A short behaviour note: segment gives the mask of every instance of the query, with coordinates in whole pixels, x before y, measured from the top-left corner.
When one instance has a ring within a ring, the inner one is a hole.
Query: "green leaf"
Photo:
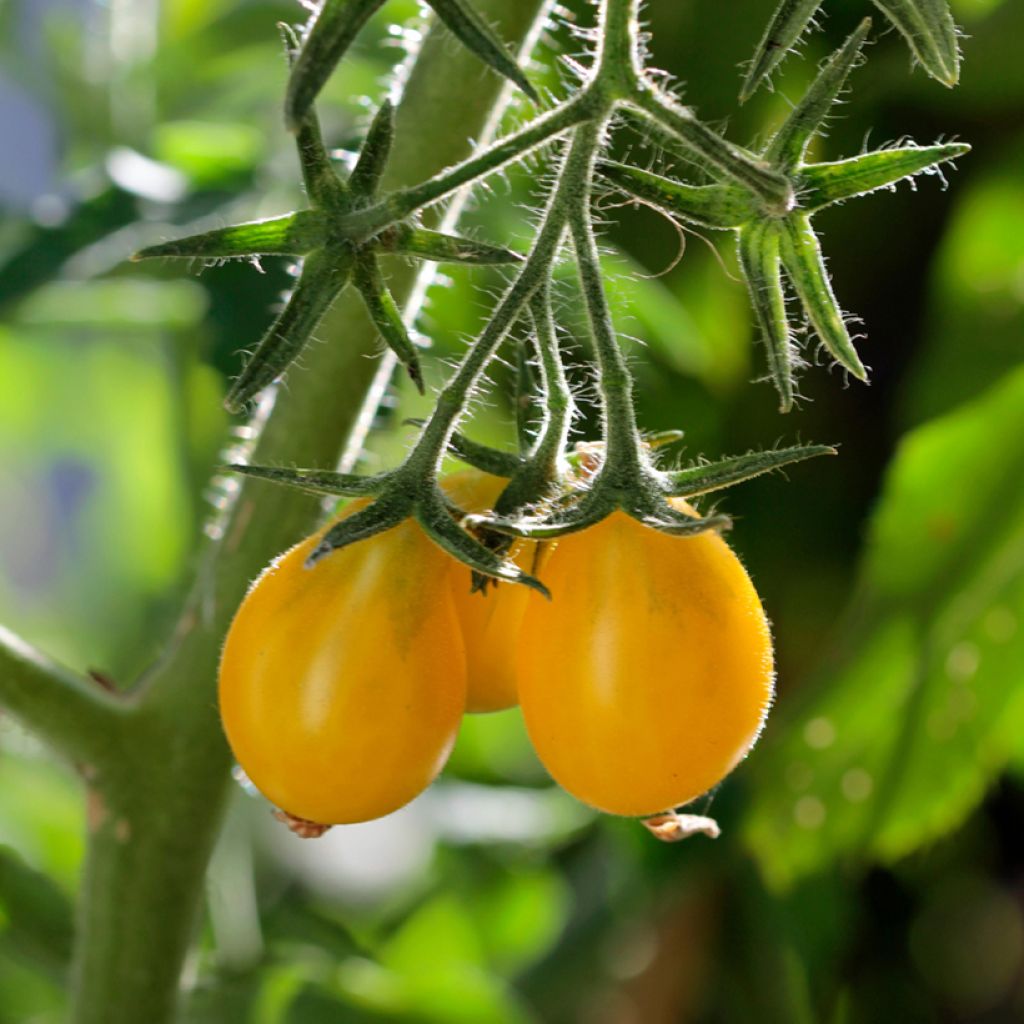
[[[394,135],[394,106],[386,97],[382,102],[369,128],[357,162],[348,180],[348,187],[356,195],[368,197],[376,193],[388,159]]]
[[[813,327],[832,356],[858,379],[866,381],[867,373],[856,352],[831,286],[818,240],[807,216],[794,214],[780,221],[779,238],[779,252],[788,277],[794,288]]]
[[[977,396],[1020,364],[1024,319],[1021,284],[1024,261],[1024,191],[1019,187],[1024,148],[1020,144],[1008,148],[997,161],[974,173],[959,191],[939,249],[932,262],[922,342],[906,380],[901,422],[909,426],[941,414]]]
[[[871,26],[871,19],[865,18],[843,44],[825,63],[803,96],[766,147],[764,155],[768,161],[786,171],[790,171],[799,165],[812,138],[820,131],[824,121],[859,56]]]
[[[782,282],[778,230],[771,222],[759,221],[747,226],[738,233],[740,267],[746,283],[765,348],[770,374],[780,397],[780,411],[785,413],[792,409],[794,398],[793,366],[794,356]]]
[[[15,941],[20,956],[27,956],[57,976],[62,976],[70,959],[73,929],[73,910],[66,895],[49,876],[33,869],[11,848],[0,845],[0,915],[3,919],[2,933],[4,937]]]
[[[924,147],[904,146],[875,151],[845,160],[805,165],[800,169],[798,190],[800,207],[810,213],[832,204],[886,187],[969,153],[971,146],[960,143],[950,143]]]
[[[959,52],[956,26],[947,0],[874,0],[875,5],[882,10],[907,41],[914,55],[929,75],[951,88],[958,83],[959,76]]]
[[[385,283],[375,256],[367,252],[359,256],[354,267],[353,282],[360,294],[371,319],[385,341],[407,372],[420,394],[424,394],[424,382],[418,352],[409,334],[399,309]]]
[[[769,76],[795,46],[821,4],[822,0],[781,0],[770,21],[751,61],[740,92],[740,101],[745,102]]]
[[[758,213],[758,208],[749,192],[735,186],[721,185],[691,186],[648,171],[612,161],[603,161],[597,168],[600,175],[629,195],[641,200],[672,216],[697,225],[717,229],[735,228],[753,219]]]
[[[152,155],[159,161],[183,171],[194,185],[209,187],[250,174],[261,163],[268,139],[253,125],[231,121],[165,120],[152,127]]]
[[[688,498],[728,487],[766,473],[816,456],[837,454],[836,449],[823,445],[807,445],[751,453],[668,473],[668,493],[673,496]]]
[[[387,1019],[415,1021],[425,1024],[526,1024],[536,1018],[520,1006],[511,989],[489,969],[482,937],[468,903],[449,894],[441,894],[423,902],[389,937],[381,952],[381,963],[398,981],[405,1005],[405,1013],[387,1015]]]
[[[208,298],[203,288],[194,282],[121,277],[76,281],[55,281],[36,289],[17,306],[16,319],[19,324],[33,327],[92,328],[108,336],[120,331],[133,332],[137,337],[140,330],[186,331],[196,329],[207,313]]]
[[[301,50],[294,59],[287,88],[285,103],[285,116],[289,129],[295,133],[299,132],[315,98],[359,32],[372,15],[383,5],[384,0],[324,0],[306,28]]]
[[[857,615],[839,646],[840,662],[804,689],[806,700],[785,722],[769,723],[768,732],[778,737],[755,755],[753,802],[746,835],[769,878],[783,885],[844,855],[888,861],[908,853],[957,826],[975,806],[1024,733],[1024,692],[1017,684],[1024,653],[1024,459],[1024,370],[1019,370],[982,398],[905,436],[888,471],[861,568]]]
[[[351,270],[351,257],[346,253],[331,249],[316,249],[304,261],[299,279],[284,309],[265,334],[252,357],[234,383],[225,400],[226,409],[233,412],[240,412],[247,402],[281,375],[301,353],[320,321],[348,280]]]
[[[535,103],[540,102],[537,93],[503,43],[483,17],[477,12],[468,0],[427,0],[432,9],[454,35],[470,50],[488,66],[515,84]]]
[[[476,927],[486,946],[489,960],[497,965],[502,974],[519,974],[525,967],[539,959],[556,941],[564,926],[573,903],[568,885],[555,868],[542,862],[536,865],[517,865],[504,868],[498,884],[493,884],[474,894],[470,908]]]
[[[326,227],[320,215],[310,211],[302,211],[280,217],[234,225],[143,248],[131,257],[132,261],[160,258],[212,260],[242,258],[263,255],[302,255],[322,246],[326,238]]]

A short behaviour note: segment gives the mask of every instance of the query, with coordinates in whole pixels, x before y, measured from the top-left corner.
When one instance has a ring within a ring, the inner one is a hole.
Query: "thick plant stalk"
[[[225,628],[252,578],[271,557],[309,531],[320,512],[317,498],[245,477],[218,539],[210,546],[194,590],[164,658],[129,697],[129,713],[118,717],[108,735],[110,756],[82,768],[90,788],[89,842],[81,895],[72,988],[72,1019],[77,1024],[163,1024],[174,1017],[181,965],[194,932],[206,865],[215,840],[229,788],[230,757],[217,716],[215,686],[217,660]],[[357,300],[345,295],[322,323],[319,334],[328,343],[312,347],[305,371],[292,374],[263,427],[254,456],[261,463],[335,464],[376,369],[368,355],[377,350],[378,341]],[[481,136],[501,98],[502,86],[469,52],[453,52],[442,32],[432,31],[424,44],[397,114],[398,128],[388,176],[391,186],[415,183],[466,156],[470,137]],[[498,23],[505,39],[521,41],[528,36],[547,0],[479,0],[480,11]],[[402,269],[389,283],[400,304],[422,297],[413,272]]]

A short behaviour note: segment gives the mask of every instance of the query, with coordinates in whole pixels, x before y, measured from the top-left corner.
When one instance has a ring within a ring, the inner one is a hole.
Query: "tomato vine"
[[[634,0],[602,0],[590,62],[577,88],[506,137],[492,139],[503,102],[497,81],[479,84],[478,58],[529,92],[528,78],[468,0],[437,0],[430,6],[473,52],[451,56],[441,32],[432,32],[417,61],[393,123],[390,105],[382,104],[352,176],[339,178],[320,138],[311,102],[345,45],[381,0],[325,0],[302,39],[285,33],[294,64],[287,104],[311,208],[153,247],[139,256],[215,259],[274,254],[305,258],[298,288],[228,398],[236,410],[263,396],[250,424],[252,463],[234,466],[242,476],[201,560],[194,586],[162,658],[134,683],[115,693],[56,665],[15,637],[0,633],[0,702],[75,763],[89,792],[89,848],[81,897],[73,998],[77,1024],[170,1020],[198,909],[204,872],[228,794],[230,758],[213,704],[215,666],[227,624],[253,576],[269,559],[316,524],[322,495],[361,495],[371,503],[330,530],[313,557],[324,556],[414,517],[433,540],[484,576],[543,586],[507,556],[507,537],[547,538],[581,530],[623,512],[664,533],[697,533],[727,525],[724,517],[699,518],[665,499],[698,495],[831,449],[818,444],[758,452],[669,472],[659,467],[635,420],[630,374],[609,319],[591,211],[593,195],[611,186],[683,220],[737,233],[741,262],[784,410],[795,401],[792,329],[782,282],[783,271],[828,350],[856,377],[865,373],[832,290],[809,218],[816,210],[934,168],[967,152],[962,144],[893,147],[841,161],[804,164],[804,154],[857,61],[869,27],[865,22],[821,70],[802,100],[760,153],[734,144],[708,127],[650,74]],[[364,357],[382,335],[416,380],[419,354],[408,340],[415,272],[403,267],[386,280],[379,259],[395,254],[419,259],[514,263],[515,276],[446,386],[403,465],[373,477],[357,474],[342,453],[368,389],[372,407],[395,365],[387,358],[376,375]],[[518,454],[485,449],[461,432],[469,398],[502,340],[525,315],[531,320],[541,367],[542,428],[534,442]],[[565,382],[549,294],[552,265],[568,237],[575,255],[597,362],[603,433],[584,486],[569,469],[568,428],[575,399]],[[559,146],[558,171],[528,253],[470,240],[453,233],[465,188],[542,148]],[[955,28],[944,0],[877,0],[931,75],[953,85],[958,64]],[[440,461],[448,452],[511,479],[493,514],[465,517],[437,484]],[[783,0],[755,56],[742,95],[761,85],[820,5]],[[608,133],[637,125],[667,156],[701,164],[707,178],[688,182],[673,158],[665,175],[605,159]],[[503,18],[504,38],[532,45],[551,5],[535,0],[491,0],[478,6]],[[304,371],[289,370],[315,328],[352,317],[351,284],[370,313],[376,329],[308,351]],[[467,156],[466,136],[491,136]],[[290,389],[277,394],[273,385],[287,369]],[[274,492],[262,480],[294,485]],[[298,461],[326,468],[291,470]],[[441,224],[435,206],[450,204]]]

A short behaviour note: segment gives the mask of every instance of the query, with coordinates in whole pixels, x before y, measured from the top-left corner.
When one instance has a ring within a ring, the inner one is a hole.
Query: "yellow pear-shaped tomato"
[[[278,558],[254,583],[230,627],[221,660],[219,689],[222,720],[234,755],[250,779],[269,800],[291,816],[328,825],[375,819],[404,805],[429,785],[443,767],[455,739],[465,700],[465,657],[448,581],[450,559],[411,520],[381,534],[334,552],[308,570],[303,564],[320,537],[311,536]]]
[[[519,644],[519,697],[528,730],[538,755],[556,781],[579,800],[612,814],[644,817],[682,805],[710,789],[740,761],[759,734],[773,695],[773,660],[769,625],[748,575],[725,541],[713,531],[686,538],[672,538],[617,512],[598,525],[559,542],[544,565],[541,576],[552,592],[551,602],[531,593]]]
[[[529,592],[526,587],[517,584],[501,583],[489,586],[485,593],[471,591],[471,569],[453,561],[450,577],[451,589],[465,644],[467,668],[467,712],[492,712],[512,707],[518,702],[515,663],[517,642]],[[463,511],[476,512],[491,509],[508,481],[475,469],[466,469],[442,479],[444,491]],[[529,571],[537,544],[530,542],[517,542],[509,554],[523,570]]]

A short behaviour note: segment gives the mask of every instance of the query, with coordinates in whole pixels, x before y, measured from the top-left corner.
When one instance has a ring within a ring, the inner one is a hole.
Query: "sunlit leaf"
[[[896,452],[873,523],[861,574],[861,595],[838,664],[827,667],[809,687],[804,704],[776,727],[778,738],[759,752],[747,837],[768,876],[777,883],[788,882],[841,856],[896,858],[943,834],[969,814],[1024,732],[1024,696],[1017,674],[1024,657],[1024,500],[1024,371],[1019,371],[978,401],[907,435]]]

